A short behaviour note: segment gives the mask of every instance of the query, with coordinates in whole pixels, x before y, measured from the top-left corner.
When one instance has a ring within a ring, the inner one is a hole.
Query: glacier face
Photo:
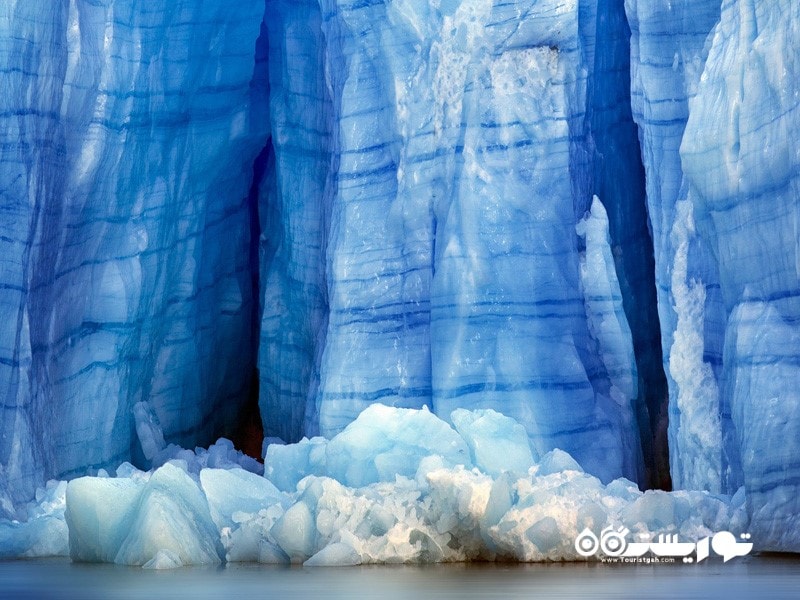
[[[641,136],[648,181],[648,208],[653,226],[664,354],[670,379],[670,442],[672,478],[678,487],[733,492],[744,483],[752,518],[751,529],[765,549],[798,550],[797,466],[794,457],[800,417],[796,387],[800,349],[797,324],[800,266],[797,175],[800,153],[791,139],[799,124],[797,81],[798,9],[790,2],[708,2],[625,2],[632,27],[632,101]]]
[[[226,440],[198,455],[184,449],[230,427],[249,392],[256,364],[264,435],[301,443],[268,446],[267,476],[285,494],[309,474],[319,479],[239,533],[240,555],[272,561],[319,552],[316,565],[382,556],[358,544],[363,514],[344,539],[327,530],[298,541],[291,528],[316,518],[321,497],[383,505],[382,489],[355,492],[420,466],[402,459],[405,451],[451,471],[439,478],[452,491],[493,489],[512,465],[559,461],[558,447],[580,462],[596,500],[619,475],[646,485],[734,495],[743,485],[751,529],[760,549],[800,550],[797,460],[800,255],[797,125],[798,10],[789,0],[511,0],[250,0],[237,4],[177,0],[160,7],[131,0],[73,0],[50,8],[12,1],[0,8],[0,209],[0,311],[9,322],[0,335],[0,514],[32,518],[25,524],[0,523],[0,533],[37,553],[62,552],[67,524],[80,525],[63,506],[63,486],[52,484],[37,494],[45,508],[24,508],[38,484],[130,460],[155,466],[178,459],[151,477],[126,466],[121,486],[137,505],[129,546],[87,544],[77,555],[161,567],[223,559],[214,528],[236,510],[218,491],[230,484],[246,494],[268,493],[248,475],[202,475],[212,463],[246,464]],[[556,539],[564,524],[539,514],[507,525],[521,536],[503,543],[474,515],[462,515],[471,528],[518,558],[561,556]],[[452,440],[461,459],[382,430],[354,426],[365,408],[403,429],[403,411],[381,413],[376,404],[431,411],[442,420],[428,435]],[[147,546],[149,515],[173,511],[170,487],[190,510],[162,525],[178,540],[189,517],[204,525],[194,545]],[[646,509],[667,514],[676,497],[686,511],[706,504],[688,491]],[[361,479],[347,480],[348,456],[375,462]],[[529,499],[542,497],[535,481],[516,485]],[[611,484],[609,495],[634,499],[627,485]],[[519,424],[494,420],[492,408]]]
[[[180,1],[158,6],[145,3],[80,1],[65,3],[5,2],[0,10],[0,132],[0,201],[2,212],[0,305],[6,323],[0,334],[0,501],[5,509],[29,496],[42,478],[70,475],[130,458],[135,442],[131,408],[138,400],[149,400],[172,439],[188,441],[208,439],[212,432],[233,420],[250,379],[250,348],[253,295],[248,260],[248,193],[255,155],[264,143],[263,118],[251,118],[251,86],[255,65],[254,50],[265,6],[256,1],[241,2],[234,10],[222,4]]]
[[[796,550],[800,534],[798,488],[800,469],[795,456],[796,441],[800,439],[800,361],[800,169],[800,149],[793,138],[800,125],[800,64],[797,57],[800,40],[800,7],[791,2],[745,2],[723,5],[721,17],[709,39],[710,49],[703,76],[689,105],[689,117],[681,149],[681,162],[688,184],[687,201],[693,205],[699,235],[708,240],[716,260],[725,319],[720,384],[721,404],[729,411],[739,455],[738,465],[751,506],[754,532],[765,546],[782,550]]]
[[[596,262],[604,271],[581,278],[586,246],[575,230],[590,204],[594,181],[588,110],[590,81],[598,81],[598,95],[621,84],[600,86],[604,73],[627,68],[625,60],[600,65],[594,80],[595,30],[602,25],[595,2],[517,2],[497,4],[466,1],[440,5],[406,2],[269,3],[276,17],[271,23],[271,103],[276,171],[261,183],[269,217],[281,217],[267,258],[261,353],[261,405],[266,433],[297,440],[302,433],[334,435],[373,402],[412,408],[428,406],[446,418],[455,407],[495,408],[523,423],[537,452],[563,447],[606,480],[622,474],[641,481],[645,477],[639,436],[650,436],[647,407],[643,405],[630,329],[622,316],[620,289],[613,261]],[[622,324],[610,334],[601,331],[606,309]],[[608,235],[600,232],[591,239],[608,247]],[[608,177],[615,177],[616,155],[607,167]],[[612,123],[618,116],[599,115],[596,122]],[[606,204],[619,201],[611,185]],[[290,50],[301,58],[288,60]]]

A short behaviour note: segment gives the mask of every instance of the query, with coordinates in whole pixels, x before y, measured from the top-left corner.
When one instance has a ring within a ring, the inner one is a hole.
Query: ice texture
[[[319,375],[317,367],[324,344],[316,343],[324,334],[328,316],[328,285],[325,277],[330,185],[328,175],[331,163],[331,102],[326,81],[320,5],[316,0],[267,0],[265,24],[267,30],[269,65],[269,102],[271,137],[259,187],[261,236],[260,245],[261,308],[262,312],[258,353],[260,406],[266,435],[292,441],[319,434],[314,398]]]
[[[265,432],[289,440],[338,434],[373,402],[410,409],[425,406],[446,419],[456,407],[493,409],[522,423],[538,455],[561,446],[607,482],[621,474],[638,481],[646,479],[639,430],[650,436],[647,409],[642,407],[631,330],[625,323],[613,259],[589,279],[580,276],[584,243],[575,228],[591,205],[592,175],[588,112],[588,77],[594,68],[595,29],[601,26],[594,2],[561,1],[492,3],[470,0],[441,4],[387,1],[370,3],[326,0],[322,2],[269,2],[270,78],[274,171],[266,171],[259,190],[267,213],[260,355],[261,408]],[[600,220],[592,252],[612,256],[607,220]],[[597,293],[610,295],[618,327],[605,327]],[[628,67],[623,64],[601,65],[603,72]],[[606,202],[618,202],[611,188]],[[610,128],[616,115],[602,121]]]
[[[229,560],[322,565],[508,557],[526,560],[572,558],[569,537],[589,522],[700,535],[707,530],[750,527],[758,549],[799,551],[800,321],[800,151],[794,140],[800,118],[800,9],[790,0],[276,0],[148,2],[89,0],[45,4],[10,0],[0,13],[0,317],[0,557],[58,555],[69,550],[76,560],[120,562],[158,569]],[[257,383],[265,443],[265,469],[226,438]],[[673,485],[679,492],[642,494],[637,487]]]
[[[796,459],[800,430],[800,174],[800,148],[794,139],[800,128],[800,6],[790,1],[750,1],[723,4],[721,16],[708,41],[710,48],[702,78],[689,105],[689,117],[681,148],[681,162],[688,185],[687,201],[693,206],[698,235],[706,239],[716,260],[724,318],[722,368],[719,382],[722,404],[731,416],[723,422],[723,438],[731,438],[738,451],[736,479],[743,481],[752,515],[753,532],[765,548],[800,551],[800,467]]]
[[[118,477],[86,477],[52,486],[37,514],[53,513],[53,503],[63,511],[63,491],[66,487],[66,521],[73,560],[119,563],[159,569],[226,561],[295,562],[311,567],[380,563],[418,563],[476,560],[586,560],[575,551],[574,539],[587,527],[598,533],[605,527],[628,528],[632,535],[676,534],[684,541],[695,541],[722,530],[745,531],[748,523],[742,493],[733,498],[694,491],[642,493],[631,481],[619,478],[606,485],[588,473],[568,454],[557,449],[531,462],[529,442],[520,424],[489,410],[458,410],[452,419],[465,430],[466,439],[429,411],[371,406],[328,443],[351,468],[319,473],[301,452],[281,455],[281,468],[304,473],[294,489],[280,492],[269,480],[240,469],[202,469],[198,483],[179,460],[149,472],[120,472]],[[379,444],[360,445],[370,434],[378,435],[388,430],[408,447],[419,450],[386,458]],[[491,449],[500,426],[519,432],[494,449],[495,456],[471,464],[467,447]],[[528,467],[518,462],[512,470],[498,469],[500,455],[527,457]],[[392,464],[401,473],[389,478],[374,469],[379,464]]]
[[[798,71],[800,26],[795,3],[750,0],[660,3],[638,0],[625,2],[632,29],[632,101],[641,136],[648,186],[648,204],[653,230],[665,366],[670,379],[670,453],[672,479],[678,488],[733,492],[743,483],[754,536],[764,549],[800,551],[796,442],[800,433],[800,398],[798,394],[800,255],[798,237],[800,151],[791,140],[799,124]]]
[[[483,471],[495,477],[505,471],[521,474],[527,472],[534,462],[534,456],[527,442],[527,435],[523,427],[512,419],[490,409],[471,411],[457,408],[451,415],[451,419],[457,432],[466,442],[470,451],[471,462]]]
[[[339,434],[329,441],[321,437],[301,440],[298,444],[269,446],[265,458],[265,475],[284,491],[293,491],[300,480],[310,474],[331,477],[350,487],[361,487],[367,484],[393,480],[398,476],[410,478],[415,476],[418,465],[424,458],[436,456],[440,466],[472,465],[468,444],[454,429],[434,415],[424,406],[422,410],[400,409],[373,403]],[[529,454],[527,435],[522,439],[518,436],[509,440],[509,444],[520,443]],[[488,445],[491,438],[487,437],[476,441]],[[506,428],[520,427],[512,421]],[[493,452],[502,451],[498,446]]]
[[[4,514],[13,514],[47,478],[73,476],[131,459],[135,441],[132,406],[146,399],[158,416],[167,439],[180,444],[208,443],[210,437],[233,422],[250,381],[253,291],[249,263],[249,214],[247,201],[255,158],[265,141],[264,121],[252,118],[251,92],[257,39],[264,10],[263,0],[230,3],[184,0],[156,3],[79,0],[72,2],[5,1],[0,8],[0,176],[0,311],[4,324],[0,337],[0,499]]]

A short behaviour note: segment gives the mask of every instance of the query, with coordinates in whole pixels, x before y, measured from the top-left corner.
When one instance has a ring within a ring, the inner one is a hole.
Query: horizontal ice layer
[[[800,129],[800,6],[791,1],[746,1],[723,3],[721,18],[709,40],[710,50],[696,96],[689,102],[689,117],[681,148],[682,166],[689,185],[688,197],[693,206],[699,233],[714,251],[719,271],[720,293],[726,316],[720,392],[731,411],[734,438],[741,457],[741,468],[754,532],[768,549],[800,551],[800,464],[797,458],[800,448],[800,227],[800,150],[794,138]]]
[[[372,406],[328,443],[351,468],[320,474],[300,454],[268,454],[270,478],[284,469],[308,473],[290,490],[281,492],[268,480],[242,470],[203,469],[198,483],[178,460],[149,473],[121,468],[117,478],[79,478],[69,483],[66,495],[66,516],[72,559],[142,565],[146,568],[172,568],[183,565],[216,563],[220,560],[277,563],[301,562],[308,566],[484,560],[586,560],[576,550],[575,539],[588,527],[597,537],[605,527],[630,529],[629,539],[655,539],[655,534],[675,534],[684,542],[695,542],[720,531],[745,532],[747,524],[742,493],[733,499],[700,492],[640,492],[632,482],[620,478],[606,485],[584,471],[569,455],[556,449],[517,473],[497,468],[504,456],[531,456],[527,435],[502,435],[506,445],[492,447],[499,429],[521,430],[521,425],[493,411],[460,411],[453,418],[465,432],[465,439],[431,412]],[[380,444],[361,445],[359,441],[388,432],[412,451],[388,459],[401,474],[390,478],[374,469],[387,458]],[[484,449],[470,469],[470,449]],[[50,501],[44,497],[41,513],[47,513]],[[0,522],[0,532],[8,531],[5,523]]]
[[[248,246],[250,231],[247,199],[255,156],[265,139],[250,105],[256,42],[264,9],[262,0],[248,0],[235,4],[181,0],[164,4],[78,0],[70,3],[5,2],[0,9],[0,214],[0,315],[4,321],[0,343],[0,512],[12,512],[11,504],[27,500],[47,477],[72,475],[130,459],[135,437],[131,409],[138,400],[148,400],[161,420],[168,441],[207,442],[210,435],[231,422],[250,380],[252,294]]]
[[[637,480],[643,471],[633,404],[639,396],[637,384],[615,386],[621,372],[635,373],[630,330],[622,327],[602,342],[592,337],[580,264],[582,245],[574,229],[589,205],[591,181],[586,116],[589,40],[585,49],[581,31],[594,31],[594,3],[517,1],[502,4],[468,0],[442,5],[400,2],[322,1],[320,10],[305,2],[270,2],[271,108],[275,172],[262,180],[262,205],[267,213],[260,368],[262,418],[266,432],[294,442],[303,435],[335,436],[372,402],[415,408],[426,406],[447,419],[454,408],[493,408],[521,422],[539,454],[560,446],[579,458],[587,469],[607,480],[623,474]],[[615,359],[606,365],[596,348],[611,343]],[[606,263],[600,276],[616,281],[613,264]]]

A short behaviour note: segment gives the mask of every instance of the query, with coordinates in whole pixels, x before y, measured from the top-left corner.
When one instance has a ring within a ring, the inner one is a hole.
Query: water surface
[[[89,600],[193,598],[197,599],[302,598],[394,600],[399,598],[428,599],[560,598],[569,599],[626,598],[733,599],[756,597],[774,600],[781,598],[800,599],[800,556],[754,556],[732,560],[728,563],[709,561],[696,565],[609,565],[597,563],[432,565],[428,566],[374,566],[335,568],[278,567],[248,564],[232,564],[222,567],[185,568],[168,571],[153,571],[111,565],[75,564],[65,559],[0,562],[0,598]]]

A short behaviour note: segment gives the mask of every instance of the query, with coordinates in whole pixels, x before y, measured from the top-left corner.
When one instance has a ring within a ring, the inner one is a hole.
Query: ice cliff
[[[800,535],[797,462],[793,455],[800,433],[799,363],[800,251],[798,176],[800,149],[792,140],[800,124],[798,84],[799,10],[793,2],[729,2],[626,2],[632,28],[632,102],[639,127],[648,184],[647,202],[653,230],[665,368],[670,379],[670,450],[672,479],[678,487],[732,493],[743,483],[753,518],[752,531],[766,548],[798,551]]]
[[[790,0],[372,0],[246,0],[234,4],[195,0],[73,0],[66,2],[5,2],[0,9],[0,310],[0,512],[0,545],[33,554],[63,553],[68,532],[74,558],[166,566],[232,558],[358,562],[510,556],[527,560],[570,557],[563,541],[584,518],[558,507],[502,525],[558,488],[551,475],[615,524],[630,526],[625,506],[644,497],[630,485],[685,489],[650,506],[644,529],[672,526],[684,533],[747,525],[759,549],[800,551],[800,467],[794,457],[800,438],[800,148],[794,141],[800,119],[800,10]],[[265,436],[299,444],[266,447],[266,478],[212,467],[256,466],[223,442],[206,451],[181,451],[235,433],[240,415],[256,392]],[[89,540],[91,510],[113,497],[125,509],[108,516],[108,537]],[[124,467],[117,478],[44,484],[116,467],[127,460],[151,472]],[[180,541],[190,522],[201,524],[187,545],[152,546],[153,526]],[[420,426],[432,439],[397,437]],[[240,489],[243,498],[225,499],[225,487]],[[345,516],[343,505],[367,512]],[[447,547],[446,533],[464,542]]]
[[[222,3],[186,1],[164,3],[95,1],[57,2],[4,2],[0,10],[0,223],[0,303],[4,322],[0,335],[0,497],[4,509],[29,497],[43,478],[70,476],[130,459],[137,445],[131,407],[142,399],[154,406],[168,437],[180,443],[205,442],[236,418],[241,396],[248,389],[252,369],[253,295],[250,271],[248,197],[254,162],[267,134],[252,115],[254,51],[264,10],[259,1],[240,2],[234,10]]]
[[[646,481],[641,436],[647,439],[647,459],[653,454],[649,418],[609,240],[605,203],[618,219],[617,196],[611,184],[592,210],[589,226],[582,221],[595,192],[593,123],[609,128],[626,118],[624,109],[601,111],[605,92],[627,97],[626,78],[604,77],[627,68],[621,39],[604,40],[600,49],[622,59],[600,61],[596,32],[610,13],[624,24],[622,5],[600,10],[592,3],[464,1],[437,5],[408,2],[269,2],[270,81],[275,171],[261,182],[262,204],[269,207],[264,248],[264,297],[260,352],[261,406],[266,433],[295,441],[302,434],[334,435],[372,402],[415,408],[425,405],[446,418],[455,407],[495,408],[523,423],[538,454],[560,446],[605,480],[621,475]],[[609,148],[604,175],[624,179],[623,153]],[[648,295],[647,279],[622,267],[628,293]],[[635,130],[628,110],[627,152],[639,164]],[[642,357],[653,344],[636,314],[634,338],[644,340]],[[641,185],[637,229],[648,237]],[[597,115],[590,108],[590,94],[598,103]],[[632,314],[649,310],[631,305]]]

